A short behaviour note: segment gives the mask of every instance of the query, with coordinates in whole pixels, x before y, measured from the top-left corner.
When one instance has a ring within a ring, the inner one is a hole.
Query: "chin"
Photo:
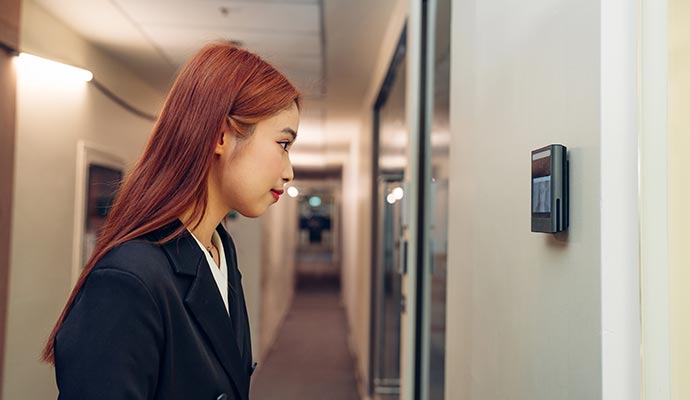
[[[267,211],[267,207],[254,207],[254,208],[242,210],[237,209],[236,211],[243,216],[249,218],[256,218],[261,216],[262,215]]]

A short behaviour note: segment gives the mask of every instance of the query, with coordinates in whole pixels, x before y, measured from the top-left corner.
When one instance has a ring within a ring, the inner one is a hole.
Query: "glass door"
[[[370,394],[373,398],[391,400],[400,398],[401,343],[402,279],[404,273],[406,244],[403,238],[403,223],[404,213],[402,201],[404,195],[403,184],[404,171],[407,165],[408,132],[406,128],[405,111],[406,90],[405,77],[405,31],[403,33],[374,108],[373,174],[372,243],[372,295],[371,324]]]
[[[374,384],[377,398],[394,399],[398,398],[400,384],[400,321],[401,283],[404,255],[404,244],[401,238],[401,203],[397,199],[396,194],[401,190],[402,176],[393,174],[379,176],[379,216],[378,223],[379,231],[378,262],[377,266],[379,287],[375,301],[378,313],[377,323],[377,347]]]
[[[420,398],[426,400],[443,400],[445,388],[446,300],[448,193],[450,133],[449,126],[450,48],[450,14],[451,0],[428,0],[426,16],[426,75],[424,79],[426,101],[425,128],[422,137],[425,153],[422,158],[424,171],[422,186],[425,190],[423,227],[425,231],[422,236],[425,240],[423,274],[418,278],[422,280],[420,287],[421,311],[418,318],[421,318],[421,367]]]

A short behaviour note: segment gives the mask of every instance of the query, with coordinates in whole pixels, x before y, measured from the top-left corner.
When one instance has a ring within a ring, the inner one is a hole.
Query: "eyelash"
[[[289,151],[288,148],[292,143],[291,141],[281,141],[283,142],[278,142],[281,146],[285,152],[287,152]]]

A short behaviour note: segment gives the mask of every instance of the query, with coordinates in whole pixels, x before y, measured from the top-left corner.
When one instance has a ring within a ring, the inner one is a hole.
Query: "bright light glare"
[[[395,187],[392,191],[391,193],[396,200],[399,200],[403,198],[404,194],[404,192],[402,188],[400,187]]]
[[[321,205],[322,203],[322,201],[320,197],[316,196],[313,196],[309,198],[309,204],[313,207],[317,207]]]
[[[65,64],[24,53],[20,53],[16,61],[21,71],[32,75],[32,76],[62,81],[75,80],[87,82],[93,79],[93,75],[90,71]]]
[[[296,187],[292,186],[291,186],[287,188],[287,194],[291,197],[296,197],[299,195],[299,191]]]
[[[394,193],[389,193],[386,198],[387,202],[390,204],[394,204],[397,200],[393,194]]]

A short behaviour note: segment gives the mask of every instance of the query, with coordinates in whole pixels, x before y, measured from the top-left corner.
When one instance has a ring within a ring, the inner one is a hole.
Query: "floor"
[[[348,349],[345,311],[340,302],[340,291],[337,279],[321,278],[315,279],[300,279],[293,304],[279,335],[261,367],[253,374],[250,395],[250,400],[323,400],[360,400],[357,388],[354,362]]]

